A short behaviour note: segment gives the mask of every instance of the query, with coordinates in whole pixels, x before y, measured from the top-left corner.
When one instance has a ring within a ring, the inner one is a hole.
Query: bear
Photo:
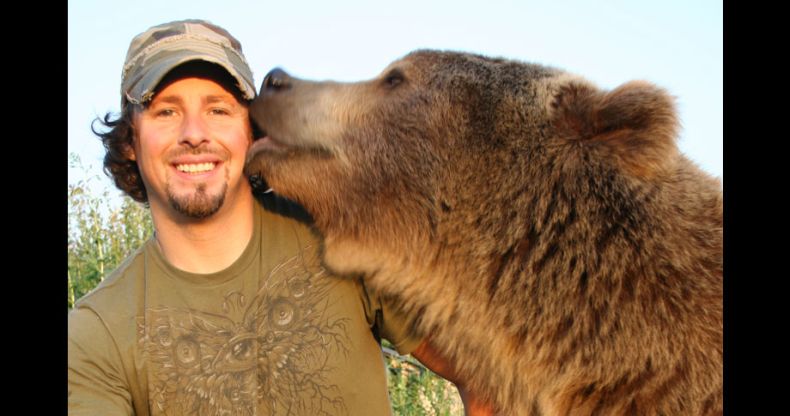
[[[357,83],[315,82],[298,79],[277,68],[267,74],[249,112],[260,134],[247,153],[245,173],[276,194],[305,208],[322,240],[323,266],[340,275],[360,274],[374,290],[397,299],[403,311],[415,317],[415,326],[451,361],[470,388],[504,415],[711,415],[723,414],[723,199],[722,184],[679,151],[676,143],[680,126],[673,95],[648,81],[631,81],[606,91],[582,77],[551,66],[457,51],[417,50],[391,63],[375,78]]]

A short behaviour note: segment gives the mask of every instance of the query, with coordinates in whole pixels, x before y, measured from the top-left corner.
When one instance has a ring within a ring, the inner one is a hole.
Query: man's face
[[[182,218],[202,219],[215,213],[226,203],[235,201],[234,196],[242,192],[250,192],[249,186],[242,173],[246,152],[252,140],[247,107],[239,102],[232,94],[215,81],[206,78],[184,77],[164,86],[154,97],[149,106],[134,116],[135,136],[133,158],[137,161],[152,209],[160,209]]]

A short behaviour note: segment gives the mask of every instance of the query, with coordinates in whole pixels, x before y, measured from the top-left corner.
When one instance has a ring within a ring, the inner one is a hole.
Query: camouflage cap
[[[219,64],[229,72],[238,83],[238,87],[244,97],[252,100],[255,96],[255,91],[252,72],[243,54],[240,42],[224,29],[220,27],[203,20],[189,19],[157,25],[138,35],[133,39],[128,50],[122,74],[122,108],[128,101],[139,105],[151,99],[157,85],[167,73],[179,65],[189,61],[201,60]]]

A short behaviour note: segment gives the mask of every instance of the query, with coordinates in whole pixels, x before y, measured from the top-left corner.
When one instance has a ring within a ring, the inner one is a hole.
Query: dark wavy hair
[[[103,170],[114,182],[117,188],[124,192],[136,201],[147,204],[148,200],[146,190],[136,161],[129,158],[133,150],[134,127],[133,120],[134,113],[140,110],[137,105],[127,103],[118,118],[113,119],[111,113],[107,113],[103,119],[98,117],[91,123],[91,129],[101,140],[106,152],[103,161]],[[97,121],[111,130],[104,132],[99,132],[93,126]]]
[[[112,178],[117,188],[124,192],[136,201],[147,204],[148,200],[147,193],[136,161],[130,159],[133,149],[133,142],[135,135],[133,120],[135,114],[144,110],[143,105],[126,102],[119,117],[114,119],[111,113],[107,113],[102,120],[99,116],[91,123],[91,131],[101,139],[106,152],[103,163],[105,174]],[[249,106],[250,101],[244,98],[234,78],[222,67],[216,64],[204,61],[189,61],[171,70],[159,83],[155,89],[156,93],[172,82],[187,76],[197,76],[209,78],[217,82],[234,95],[241,105]],[[93,128],[97,121],[110,130],[105,132],[100,132]],[[253,132],[257,131],[253,124]]]

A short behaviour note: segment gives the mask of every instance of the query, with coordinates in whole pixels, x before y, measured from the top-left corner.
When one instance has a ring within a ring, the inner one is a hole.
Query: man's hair
[[[129,159],[132,153],[135,134],[133,119],[135,114],[145,109],[150,104],[149,100],[143,106],[127,102],[122,109],[120,116],[114,120],[109,112],[102,118],[97,117],[93,123],[97,121],[111,130],[104,132],[99,132],[91,125],[92,130],[101,140],[106,152],[103,163],[105,174],[112,178],[116,186],[136,201],[147,204],[148,200],[147,193],[136,161]],[[156,88],[156,93],[172,82],[187,76],[198,76],[211,79],[221,85],[232,94],[243,105],[248,105],[250,101],[245,99],[235,79],[222,67],[216,64],[204,61],[190,61],[177,67],[165,76]]]
[[[91,129],[101,140],[106,152],[103,163],[105,174],[112,178],[116,186],[136,201],[147,204],[148,200],[146,190],[143,183],[137,163],[129,157],[133,149],[134,129],[133,118],[137,105],[128,103],[123,109],[119,117],[113,120],[111,113],[107,113],[103,119],[97,117],[94,122],[98,121],[104,126],[111,129],[105,132],[97,132],[92,124]]]

